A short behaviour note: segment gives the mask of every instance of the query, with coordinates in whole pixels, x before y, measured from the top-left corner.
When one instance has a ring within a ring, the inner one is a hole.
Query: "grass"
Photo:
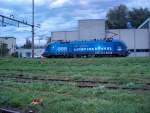
[[[26,110],[32,109],[40,113],[150,113],[150,91],[139,91],[115,90],[109,90],[104,88],[100,86],[95,88],[87,88],[83,89],[76,87],[72,84],[62,85],[54,83],[43,82],[23,83],[17,83],[10,80],[6,80],[4,81],[0,81],[0,107],[12,107],[17,108],[23,111],[28,111]],[[84,59],[79,59],[19,59],[0,59],[0,76],[17,76],[21,74],[27,77],[35,77],[46,78],[53,77],[74,79],[81,80],[100,80],[113,81],[120,82],[125,84],[129,87],[137,87],[136,83],[138,82],[142,84],[146,83],[150,83],[150,58],[98,58]],[[34,98],[43,98],[43,105],[32,105],[31,103]]]
[[[135,81],[144,82],[149,82],[150,75],[149,77],[150,72],[150,58],[94,58],[92,59],[44,59],[40,60],[40,59],[35,60],[29,59],[0,59],[0,75],[5,75],[14,76],[19,74],[23,74],[25,76],[36,76],[45,78],[52,77],[67,77],[71,79],[94,79],[98,80],[99,79],[110,80],[114,80],[122,82],[131,82]]]

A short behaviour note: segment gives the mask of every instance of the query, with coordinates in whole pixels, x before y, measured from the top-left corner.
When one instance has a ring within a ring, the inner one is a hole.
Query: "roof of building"
[[[15,37],[0,37],[0,38],[7,39],[12,39],[10,38],[17,39]]]
[[[141,28],[150,28],[149,24],[150,26],[149,22],[150,24],[150,17],[144,21],[138,28],[140,29]]]

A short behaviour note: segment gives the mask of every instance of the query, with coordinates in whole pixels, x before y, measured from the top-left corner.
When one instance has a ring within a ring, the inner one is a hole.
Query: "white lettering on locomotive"
[[[87,48],[74,48],[74,51],[112,51],[112,48],[110,47],[102,47],[98,46],[100,47]],[[63,50],[61,51],[64,51],[68,49],[66,48],[59,48]]]
[[[58,46],[57,51],[62,52],[67,52],[67,47],[59,47]]]

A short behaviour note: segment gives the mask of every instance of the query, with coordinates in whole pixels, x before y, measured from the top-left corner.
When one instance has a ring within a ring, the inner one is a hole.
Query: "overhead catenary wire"
[[[35,33],[34,28],[37,27],[39,28],[39,26],[35,26],[34,19],[34,0],[32,0],[32,24],[27,23],[27,21],[24,21],[23,19],[23,21],[15,19],[13,15],[10,16],[12,17],[8,17],[0,14],[0,15],[2,22],[1,21],[3,27],[4,22],[6,21],[4,20],[10,20],[17,23],[18,28],[19,26],[19,24],[24,24],[22,25],[30,26],[32,29],[32,58],[34,58],[34,31]],[[7,24],[9,24],[8,22]],[[6,23],[5,22],[5,24],[6,24]]]

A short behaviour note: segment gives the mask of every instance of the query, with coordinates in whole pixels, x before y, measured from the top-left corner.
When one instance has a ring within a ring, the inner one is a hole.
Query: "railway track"
[[[22,112],[10,109],[6,108],[0,108],[0,113],[26,113],[24,112]],[[31,110],[27,111],[29,112],[26,112],[27,113],[35,113]]]
[[[0,113],[22,113],[17,111],[16,111],[5,108],[0,108]]]
[[[116,89],[129,90],[133,91],[131,90],[139,90],[146,91],[150,91],[150,83],[148,83],[142,84],[142,87],[132,87],[124,85],[126,84],[121,84],[117,82],[103,81],[86,80],[76,80],[64,79],[60,78],[62,79],[54,78],[44,78],[32,77],[34,78],[28,77],[24,77],[23,75],[21,76],[0,76],[0,81],[10,80],[16,82],[26,83],[39,82],[50,82],[63,84],[70,83],[74,83],[77,87],[82,88],[91,88],[101,86],[107,89]],[[136,85],[140,84],[138,83],[134,84]]]

